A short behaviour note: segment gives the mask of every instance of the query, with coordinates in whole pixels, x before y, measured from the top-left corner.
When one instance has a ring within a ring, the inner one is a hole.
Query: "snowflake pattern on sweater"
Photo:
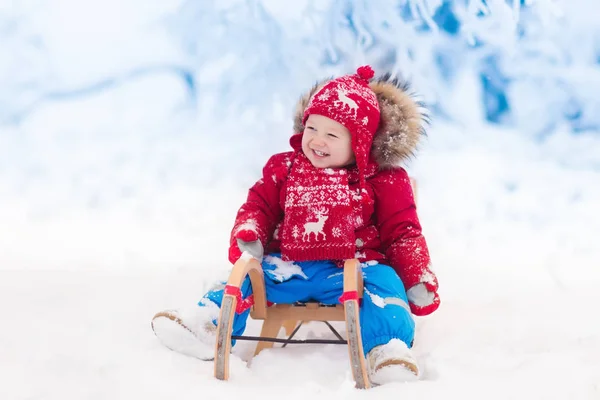
[[[293,161],[291,169],[286,181],[284,209],[284,218],[280,235],[282,256],[284,260],[304,261],[315,260],[334,260],[350,258],[354,256],[355,248],[354,225],[350,224],[354,211],[351,192],[348,181],[348,171],[343,168],[329,168],[323,169],[315,168],[303,153],[298,153]]]

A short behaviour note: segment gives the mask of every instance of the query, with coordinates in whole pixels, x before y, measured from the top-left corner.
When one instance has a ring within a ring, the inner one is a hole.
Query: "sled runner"
[[[259,261],[250,257],[242,257],[235,263],[225,288],[217,328],[217,338],[215,351],[214,374],[217,379],[227,380],[229,376],[229,358],[231,350],[231,340],[254,340],[258,341],[254,356],[258,355],[262,350],[272,347],[275,342],[288,343],[347,343],[349,352],[352,374],[358,388],[371,388],[369,379],[362,344],[359,320],[359,301],[362,296],[363,287],[361,265],[357,259],[346,260],[344,267],[343,293],[340,299],[341,304],[330,306],[316,303],[282,304],[267,305],[263,271]],[[246,276],[250,277],[254,303],[251,309],[252,319],[264,320],[260,337],[232,336],[233,319],[238,305],[242,301],[240,288]],[[292,337],[304,321],[324,321],[340,340],[293,340]],[[347,342],[332,328],[328,321],[346,321]],[[277,334],[283,325],[286,329],[289,339],[277,339]]]

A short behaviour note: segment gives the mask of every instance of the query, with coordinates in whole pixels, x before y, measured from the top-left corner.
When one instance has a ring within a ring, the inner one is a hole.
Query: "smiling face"
[[[316,114],[312,114],[306,119],[305,127],[302,139],[302,150],[315,168],[340,168],[350,165],[355,162],[355,157],[351,145],[351,135],[348,129],[341,124],[334,120],[324,116]]]

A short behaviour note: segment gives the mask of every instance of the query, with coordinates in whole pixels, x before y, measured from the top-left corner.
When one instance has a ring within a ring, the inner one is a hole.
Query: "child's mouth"
[[[313,149],[313,153],[317,155],[319,157],[325,157],[329,155],[330,154],[326,153],[316,150]]]

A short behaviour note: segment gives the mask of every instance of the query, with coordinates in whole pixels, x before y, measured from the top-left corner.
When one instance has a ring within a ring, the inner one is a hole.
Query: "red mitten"
[[[235,241],[230,245],[229,250],[229,261],[233,264],[235,264],[241,256],[242,253],[239,248],[236,242]]]
[[[429,282],[422,282],[412,287],[407,291],[407,295],[411,311],[414,315],[421,316],[428,315],[436,311],[440,303],[440,299],[438,294],[436,285]]]
[[[259,239],[257,232],[250,230],[244,229],[236,232],[232,238],[229,250],[229,259],[231,263],[235,263],[241,257],[242,253],[246,251],[259,260],[262,260],[263,252],[263,246]]]
[[[252,230],[243,229],[236,232],[237,233],[233,236],[237,239],[239,239],[245,242],[250,242],[257,241],[259,238],[257,232],[256,232]]]

